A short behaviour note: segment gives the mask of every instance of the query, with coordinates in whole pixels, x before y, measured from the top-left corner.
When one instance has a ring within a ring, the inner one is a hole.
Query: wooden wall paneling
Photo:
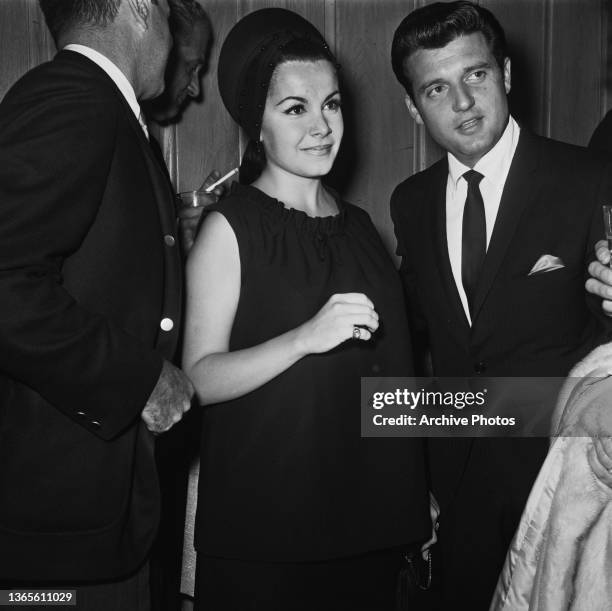
[[[603,75],[601,58],[603,45],[602,35],[606,28],[602,27],[605,0],[554,0],[552,7],[552,37],[551,54],[552,62],[550,102],[551,106],[550,131],[553,138],[580,145],[586,145],[602,113],[602,101],[605,97],[605,72]]]
[[[403,0],[336,0],[336,49],[341,68],[344,102],[345,136],[339,157],[330,182],[339,188],[346,199],[366,209],[371,215],[389,250],[394,251],[395,243],[388,207],[391,191],[400,181],[413,173],[415,150],[415,133],[412,120],[404,104],[404,91],[391,70],[390,53],[392,37],[397,25],[414,8],[414,2]]]
[[[55,46],[46,26],[43,16],[36,0],[0,0],[0,99],[2,99],[10,87],[28,70],[42,62],[51,59],[55,53]]]
[[[602,23],[604,24],[602,35],[602,76],[603,81],[602,88],[602,108],[601,115],[603,116],[608,109],[612,108],[612,7],[610,2],[602,0],[603,8],[603,14]]]
[[[551,36],[551,19],[550,0],[482,0],[481,4],[493,12],[506,32],[509,56],[511,60],[512,87],[509,98],[511,112],[519,122],[538,134],[549,135],[550,100],[548,94],[550,67],[550,56],[548,52]]]
[[[28,9],[28,0],[20,0],[7,3],[0,4],[0,55],[2,63],[2,73],[0,77],[0,95],[3,97],[12,84],[29,68],[29,60],[27,31],[25,27]],[[17,41],[15,36],[17,33]]]
[[[335,55],[337,52],[336,15],[336,0],[324,0],[324,29],[321,30],[326,40]]]
[[[612,109],[612,3],[608,0],[600,0],[601,4],[600,10],[601,16],[601,34],[600,78],[600,110],[597,119],[597,123],[608,111]]]
[[[45,22],[37,0],[28,0],[27,4],[28,8],[27,23],[27,35],[29,42],[29,62],[31,68],[41,63],[47,61],[53,58],[57,51],[55,44]]]
[[[207,174],[215,168],[223,174],[239,164],[238,145],[238,129],[222,103],[217,84],[217,64],[220,47],[226,35],[237,20],[237,2],[226,0],[207,0],[202,3],[213,24],[213,41],[210,52],[208,68],[201,81],[202,89],[201,99],[191,103],[184,114],[182,121],[176,127],[177,189],[181,191],[198,188]]]
[[[237,0],[238,6],[239,18],[249,13],[263,8],[274,7],[284,8],[295,12],[301,15],[315,25],[322,33],[325,32],[325,0]]]
[[[25,0],[18,2],[0,5],[0,57],[2,57],[2,71],[0,75],[0,96],[3,97],[12,84],[24,73],[27,68],[27,60],[24,56],[24,49],[15,44],[13,37],[15,31],[20,32],[23,28],[19,25],[25,14],[27,9]]]
[[[604,26],[602,34],[602,70],[604,77],[604,84],[602,88],[602,117],[606,111],[612,107],[612,7],[610,3],[602,0],[603,8],[603,20]]]

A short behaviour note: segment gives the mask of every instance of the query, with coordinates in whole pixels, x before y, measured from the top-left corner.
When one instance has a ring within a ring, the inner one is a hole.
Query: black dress
[[[360,437],[360,377],[365,376],[413,376],[410,343],[401,284],[392,261],[366,212],[348,203],[338,202],[340,213],[329,217],[313,217],[285,206],[252,186],[235,185],[228,196],[212,209],[224,215],[237,237],[241,267],[241,291],[230,340],[230,351],[254,346],[296,327],[313,317],[334,293],[362,292],[371,299],[380,317],[381,326],[369,342],[350,340],[327,353],[307,356],[269,382],[240,398],[205,408],[195,540],[199,560],[202,555],[260,562],[318,562],[416,543],[428,539],[431,528],[422,441],[414,439]]]

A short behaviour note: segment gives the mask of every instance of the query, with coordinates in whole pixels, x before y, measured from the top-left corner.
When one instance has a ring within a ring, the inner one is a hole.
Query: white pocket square
[[[549,254],[545,254],[540,257],[531,270],[528,274],[528,276],[551,271],[565,267],[563,261],[558,257]]]

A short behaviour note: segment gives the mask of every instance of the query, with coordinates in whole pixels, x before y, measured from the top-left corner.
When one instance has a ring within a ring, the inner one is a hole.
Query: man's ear
[[[511,63],[510,58],[506,57],[504,61],[504,66],[503,73],[505,89],[507,95],[510,91],[511,87]]]
[[[424,125],[422,118],[412,98],[409,94],[406,94],[405,99],[405,103],[408,110],[413,119],[420,125]]]

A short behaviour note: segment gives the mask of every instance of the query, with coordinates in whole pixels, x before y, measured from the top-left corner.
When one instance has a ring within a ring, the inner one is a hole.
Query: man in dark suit
[[[606,322],[598,299],[585,293],[584,284],[595,241],[603,235],[601,205],[611,194],[612,167],[585,150],[536,136],[521,128],[509,114],[507,96],[512,82],[503,29],[488,10],[468,2],[435,3],[412,12],[398,27],[393,41],[392,58],[394,72],[405,89],[408,112],[448,154],[443,159],[400,184],[392,194],[391,207],[416,347],[420,354],[430,351],[435,376],[565,376],[576,362],[603,339]],[[486,609],[529,491],[548,447],[545,439],[430,439],[429,448],[432,485],[441,507],[438,557],[441,563],[442,608]]]
[[[612,155],[612,111],[609,111],[599,124],[592,135],[591,139],[588,146],[592,149],[608,155]]]
[[[150,146],[140,117],[138,100],[156,96],[163,90],[164,67],[171,44],[167,0],[40,0],[46,20],[60,51],[53,61],[31,70],[10,90],[0,106],[0,395],[0,580],[4,586],[47,584],[77,589],[77,609],[134,611],[148,608],[147,557],[159,520],[159,492],[153,454],[153,434],[167,431],[189,407],[194,389],[184,374],[170,363],[177,344],[181,305],[181,268],[176,244],[172,189]]]

